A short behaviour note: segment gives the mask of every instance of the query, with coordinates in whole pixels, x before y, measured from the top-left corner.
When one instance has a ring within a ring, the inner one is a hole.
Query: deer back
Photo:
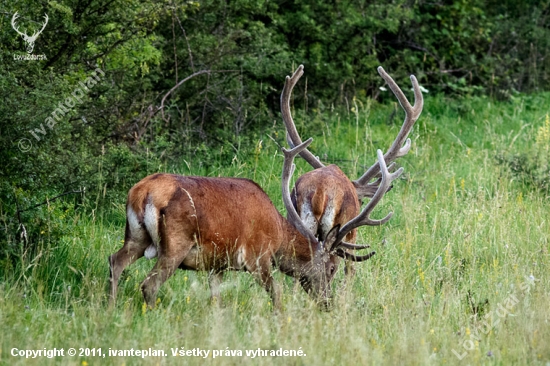
[[[191,269],[223,269],[228,267],[243,268],[244,257],[255,258],[263,255],[295,257],[298,261],[307,262],[311,260],[311,251],[306,239],[285,219],[281,215],[265,192],[255,183],[249,179],[229,178],[195,177],[166,174],[156,174],[144,178],[131,189],[128,196],[128,217],[136,215],[136,221],[145,225],[159,251],[177,252],[183,241],[193,241],[200,247],[200,261],[195,258],[199,253],[197,247],[183,263],[183,267]],[[153,238],[157,231],[159,238]]]

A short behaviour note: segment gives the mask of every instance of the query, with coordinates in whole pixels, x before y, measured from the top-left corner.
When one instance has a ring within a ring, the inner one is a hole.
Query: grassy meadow
[[[154,263],[143,258],[128,268],[122,277],[115,309],[109,310],[106,304],[109,272],[107,257],[122,246],[125,217],[125,197],[101,203],[96,209],[69,211],[64,219],[70,233],[57,242],[46,238],[39,243],[36,255],[25,256],[0,283],[0,364],[11,365],[163,365],[184,364],[245,365],[381,365],[456,365],[550,365],[550,202],[547,193],[513,173],[506,162],[509,157],[549,148],[550,138],[543,130],[550,107],[550,93],[497,102],[486,98],[452,100],[426,94],[424,110],[411,135],[414,144],[408,155],[397,161],[406,170],[372,215],[378,218],[393,210],[394,216],[385,226],[360,228],[358,243],[369,243],[377,254],[367,262],[355,264],[356,275],[346,283],[341,265],[334,283],[335,305],[331,313],[320,312],[301,289],[295,287],[293,279],[276,272],[275,277],[282,286],[283,312],[273,314],[268,294],[246,273],[229,272],[224,275],[221,304],[211,304],[207,273],[179,271],[161,287],[157,309],[145,309],[139,285]],[[294,116],[303,138],[315,137],[310,149],[325,161],[336,163],[354,180],[375,161],[377,147],[386,150],[401,126],[402,112],[390,119],[394,105],[368,104],[353,101],[348,109],[319,111],[315,119]],[[237,148],[231,164],[204,165],[199,161],[182,161],[168,171],[188,175],[251,177],[263,187],[284,216],[280,180],[283,159],[278,145],[265,134],[247,154]],[[101,348],[104,354],[110,349],[164,349],[168,357],[104,357],[83,356],[27,359],[10,355],[13,350],[53,348]],[[245,349],[303,350],[304,357],[246,357]],[[223,350],[218,358],[172,357],[171,348]],[[281,121],[268,131],[275,141],[284,142]],[[310,169],[300,158],[294,178]],[[242,350],[243,356],[225,356],[225,350]]]

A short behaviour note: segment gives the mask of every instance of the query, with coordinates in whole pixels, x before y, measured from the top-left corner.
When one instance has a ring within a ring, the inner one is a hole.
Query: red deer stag
[[[219,297],[219,284],[223,270],[244,270],[252,273],[271,295],[274,309],[281,309],[279,293],[271,274],[271,266],[274,262],[282,272],[299,280],[303,288],[327,310],[330,304],[330,283],[335,273],[334,254],[358,262],[370,258],[374,253],[363,255],[354,255],[343,249],[364,249],[368,247],[344,242],[344,237],[357,227],[373,222],[369,217],[374,207],[380,200],[391,183],[401,172],[389,173],[379,150],[379,160],[382,167],[381,182],[371,201],[359,215],[342,227],[338,226],[328,233],[324,242],[320,242],[303,224],[292,204],[290,194],[290,179],[294,169],[293,159],[311,143],[310,139],[290,150],[283,149],[285,157],[282,178],[283,200],[289,216],[288,220],[282,217],[264,191],[255,183],[247,179],[229,178],[187,177],[169,174],[156,174],[146,177],[131,188],[128,195],[126,228],[124,246],[110,257],[110,300],[112,305],[116,298],[118,281],[123,269],[143,256],[150,259],[158,255],[158,261],[142,283],[142,292],[148,306],[154,307],[158,289],[174,272],[177,268],[208,271],[212,297]]]
[[[307,228],[311,231],[322,241],[334,226],[341,225],[359,214],[362,198],[372,198],[379,189],[381,182],[380,176],[381,168],[377,160],[359,179],[352,181],[345,175],[339,167],[333,164],[326,166],[308,150],[306,149],[299,154],[315,169],[303,175],[297,180],[292,193],[293,204]],[[404,122],[400,131],[390,148],[384,155],[384,160],[391,172],[394,165],[394,160],[407,154],[411,146],[411,141],[407,137],[423,109],[423,97],[415,76],[411,75],[415,101],[414,106],[410,104],[402,91],[391,77],[385,72],[383,68],[379,67],[378,72],[390,87],[406,114]],[[291,78],[287,76],[281,98],[281,111],[287,134],[287,140],[291,148],[302,143],[294,123],[290,108],[290,97],[294,87],[304,72],[301,64]],[[357,229],[349,231],[345,239],[351,243],[356,243]],[[352,267],[346,263],[346,273],[354,272]],[[368,225],[380,225],[386,222],[382,220]]]

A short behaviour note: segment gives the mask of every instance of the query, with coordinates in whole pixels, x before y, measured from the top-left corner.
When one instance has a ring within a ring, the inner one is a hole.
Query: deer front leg
[[[257,281],[261,284],[270,295],[272,300],[273,306],[273,311],[280,311],[282,308],[280,291],[279,287],[275,281],[271,274],[271,266],[266,270],[261,270],[256,276]]]
[[[270,295],[272,300],[273,306],[273,311],[279,311],[282,309],[281,302],[281,297],[280,290],[271,273],[271,266],[269,262],[266,266],[262,266],[256,273],[256,277],[257,281],[261,284]]]
[[[271,271],[271,258],[267,255],[263,255],[258,259],[254,261],[246,261],[245,267],[248,271],[252,273],[258,283],[265,288],[265,289],[270,295],[272,300],[274,312],[281,310],[281,301],[280,290],[278,286],[272,276]]]
[[[220,286],[223,279],[223,273],[221,272],[210,272],[209,275],[208,279],[211,292],[211,301],[216,304],[221,304],[221,301]]]

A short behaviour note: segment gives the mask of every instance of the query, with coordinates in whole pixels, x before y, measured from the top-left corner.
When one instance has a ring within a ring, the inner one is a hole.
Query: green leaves
[[[85,184],[99,191],[106,185],[119,188],[123,175],[128,183],[149,172],[172,166],[183,160],[205,164],[231,164],[237,150],[248,155],[247,147],[279,127],[279,98],[284,79],[299,64],[305,64],[305,77],[295,90],[293,104],[297,115],[305,110],[303,120],[320,125],[319,115],[330,108],[392,97],[379,89],[383,84],[375,69],[382,64],[401,85],[409,85],[408,76],[413,73],[430,93],[446,93],[454,96],[484,94],[503,99],[512,99],[516,93],[547,89],[550,85],[550,31],[548,27],[549,3],[531,2],[464,0],[442,2],[365,0],[341,0],[334,2],[307,0],[272,1],[262,0],[147,1],[131,0],[57,0],[40,3],[28,0],[14,0],[8,4],[2,18],[0,37],[0,176],[7,184],[0,184],[0,201],[13,206],[12,187],[34,194],[37,200],[56,192],[61,193],[72,184]],[[10,26],[11,15],[17,11],[22,28],[32,31],[46,12],[50,18],[47,26],[37,40],[35,50],[46,55],[46,61],[15,61],[12,54],[25,54],[25,42]],[[51,129],[45,125],[46,119],[98,66],[106,73],[99,83]],[[163,119],[157,108],[162,97],[180,81],[200,70],[210,71],[189,80],[166,98]],[[99,177],[95,172],[100,163],[108,165],[112,172]],[[20,151],[29,141],[33,146],[29,153]],[[39,133],[40,141],[35,140],[31,132]]]

